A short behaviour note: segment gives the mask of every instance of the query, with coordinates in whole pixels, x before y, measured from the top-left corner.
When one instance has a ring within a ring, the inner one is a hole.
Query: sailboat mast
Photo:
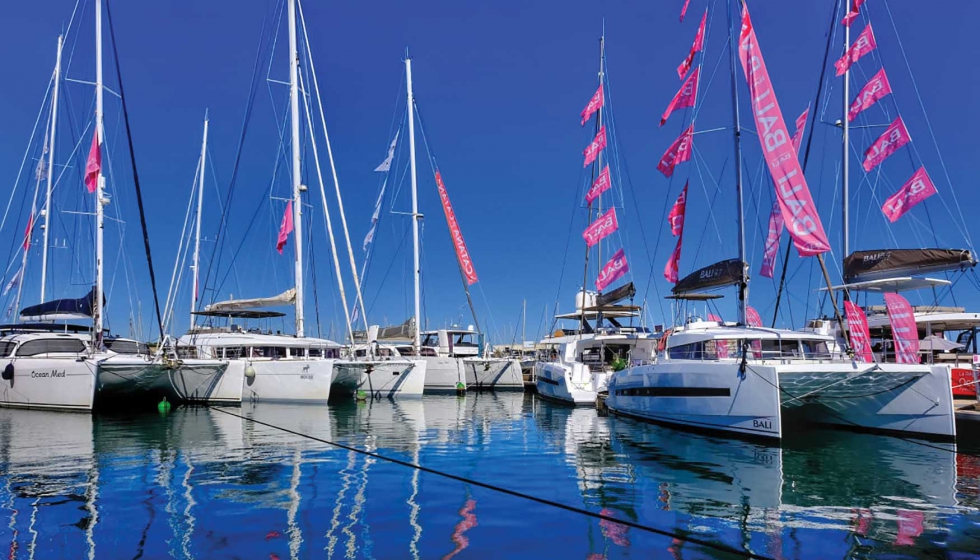
[[[94,351],[98,351],[102,341],[102,335],[104,322],[103,309],[104,229],[104,177],[100,166],[98,173],[95,196],[96,218],[96,282],[94,316]],[[95,17],[96,33],[96,106],[95,124],[98,137],[98,146],[100,151],[104,145],[103,108],[103,62],[102,39],[102,0],[95,0],[96,13]]]
[[[42,263],[41,274],[40,301],[44,302],[46,298],[46,284],[51,207],[51,200],[53,185],[53,165],[58,108],[62,52],[63,48],[63,36],[59,35],[55,69],[54,74],[54,82],[51,106],[51,119],[48,146],[48,158],[46,194],[44,208],[42,213],[44,218],[43,229]]]
[[[295,326],[296,336],[300,337],[304,336],[303,248],[302,207],[301,193],[304,188],[301,182],[300,125],[298,79],[299,56],[297,44],[296,13],[296,0],[288,0],[288,15],[290,70],[291,135],[292,161],[292,177],[293,199],[292,203],[293,217],[293,232],[295,256]]]
[[[589,271],[589,262],[590,248],[586,242],[584,262],[583,282],[581,292],[580,329],[583,333],[587,324],[586,314]],[[598,76],[599,80],[599,87],[601,88],[603,84],[604,38],[604,21],[603,26],[602,34],[600,38],[600,67]],[[604,101],[597,109],[596,133],[601,129]],[[588,206],[587,219],[587,224],[591,224],[592,220],[592,203],[590,202]],[[597,200],[597,211],[596,216],[601,215],[601,195]],[[597,260],[601,267],[601,241],[597,253]],[[593,165],[592,179],[595,180],[595,175],[596,165]],[[601,163],[601,150],[597,156],[597,161]],[[601,320],[597,315],[597,320],[596,327],[598,327]]]
[[[734,127],[733,125],[734,138],[738,232],[739,260],[743,264],[739,286],[738,303],[738,324],[746,325],[748,289],[748,280],[744,264],[746,260],[745,233],[743,197],[743,183],[740,117],[738,100],[737,77],[737,58],[738,48],[735,21],[732,10],[732,1],[728,0],[728,14],[730,33],[731,75]],[[741,5],[740,0],[735,5]]]
[[[414,100],[412,84],[411,60],[407,55],[405,60],[406,74],[407,102],[409,137],[410,165],[412,193],[412,216],[413,246],[414,306],[415,329],[413,339],[413,346],[416,356],[420,355],[421,339],[420,331],[421,327],[420,314],[420,260],[419,237],[419,221],[422,217],[418,212],[418,200],[414,117]]]
[[[190,315],[190,327],[193,328],[195,320],[194,313],[197,309],[198,294],[199,286],[199,257],[201,233],[201,225],[203,201],[208,132],[208,128],[209,120],[206,112],[204,123],[204,127],[200,161],[200,171],[197,198],[195,242],[192,269],[192,287]]]
[[[848,118],[849,104],[849,82],[850,72],[849,68],[844,72],[842,125],[843,129],[843,142],[842,146],[843,158],[842,207],[842,260],[850,254],[849,245],[849,122]],[[844,52],[846,53],[850,46],[850,26],[847,25],[844,32]]]

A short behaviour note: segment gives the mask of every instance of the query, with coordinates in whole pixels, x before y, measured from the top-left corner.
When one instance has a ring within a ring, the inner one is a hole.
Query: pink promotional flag
[[[792,138],[792,143],[799,157],[800,148],[810,108],[808,105],[804,112],[798,117],[795,124],[796,126],[796,130]]]
[[[285,211],[282,220],[277,240],[276,248],[279,254],[283,254],[283,248],[287,243],[289,235],[293,230],[293,211],[292,200],[287,202]]]
[[[859,14],[859,7],[863,4],[865,0],[853,0],[851,9],[849,11],[843,18],[841,23],[845,26],[850,27],[854,19],[856,19]]]
[[[586,196],[587,203],[591,205],[600,195],[611,188],[611,184],[608,165],[606,165],[601,172],[587,193]]]
[[[892,330],[896,362],[906,364],[918,364],[920,359],[918,331],[913,311],[908,301],[896,293],[885,293],[884,297],[890,324]]]
[[[892,224],[896,221],[914,206],[937,192],[924,167],[920,167],[906,183],[893,195],[886,200],[882,207],[882,211]]]
[[[686,211],[686,201],[688,190],[688,182],[685,185],[675,202],[668,216],[668,222],[673,236],[678,236],[682,235]]]
[[[590,100],[585,109],[581,113],[582,120],[581,123],[582,127],[586,123],[593,113],[595,113],[599,108],[603,106],[604,102],[603,86],[600,84],[598,89]]]
[[[876,167],[887,158],[910,141],[911,139],[903,120],[900,115],[871,146],[866,151],[863,167],[867,173]]]
[[[448,192],[444,184],[440,171],[436,170],[435,175],[435,179],[447,222],[456,252],[459,264],[469,286],[475,284],[478,280],[474,265],[464,240],[454,211],[448,196]]]
[[[679,21],[682,23],[683,21],[689,6],[690,2],[690,0],[685,0],[680,15]]]
[[[22,246],[25,251],[29,249],[31,240],[31,236],[33,228],[34,222],[34,218],[32,213],[29,217],[26,229],[25,228],[24,240]]]
[[[693,123],[689,128],[682,133],[671,145],[662,157],[657,167],[667,178],[671,177],[675,166],[680,163],[690,160],[693,137]]]
[[[748,84],[757,133],[768,168],[775,183],[777,198],[787,228],[799,253],[803,256],[813,256],[828,251],[830,246],[801,168],[796,152],[793,148],[750,18],[746,4],[743,8],[742,25],[739,41],[739,58]]]
[[[711,314],[709,313],[707,317],[707,321],[712,321],[720,323],[724,322],[723,321],[721,317],[715,314]]]
[[[664,276],[666,280],[672,283],[677,283],[679,278],[679,261],[681,252],[682,238],[684,236],[680,236],[677,241],[675,248],[672,253],[670,258],[664,269]]]
[[[777,201],[773,207],[769,218],[768,227],[768,232],[764,250],[764,255],[759,275],[768,278],[773,278],[775,264],[780,244],[781,233],[784,226],[784,220]]]
[[[867,109],[876,103],[880,99],[892,92],[888,79],[883,68],[867,82],[850,106],[848,113],[848,120],[852,121],[857,117],[859,113]]]
[[[703,40],[704,36],[707,12],[707,8],[702,18],[702,19],[693,44],[689,54],[679,66],[677,70],[680,79],[683,80],[692,66],[694,58],[696,53],[701,51],[703,47]]]
[[[87,159],[85,170],[84,182],[89,193],[94,193],[97,188],[99,176],[101,172],[101,149],[98,132],[98,126],[93,136],[89,155]]]
[[[584,151],[585,160],[582,168],[586,167],[596,159],[600,151],[606,147],[606,137],[605,126],[602,126],[594,139]]]
[[[870,363],[874,361],[873,359],[869,329],[866,316],[863,310],[851,301],[845,301],[844,303],[850,340],[851,346],[856,359],[861,362]]]
[[[674,110],[693,107],[695,105],[698,86],[699,68],[695,68],[693,72],[682,85],[663,113],[659,126],[663,126],[671,114]]]
[[[623,248],[615,253],[611,259],[602,269],[599,274],[596,284],[598,290],[601,291],[614,282],[626,274],[630,270],[627,261]]]
[[[756,327],[762,327],[762,322],[761,317],[756,309],[750,306],[747,306],[746,311],[746,321],[749,326]]]
[[[588,247],[592,247],[600,241],[618,229],[618,223],[614,207],[610,209],[584,230],[583,235]]]
[[[865,55],[869,53],[876,48],[876,44],[871,25],[869,23],[847,51],[842,58],[835,62],[836,75],[841,76],[856,62]]]

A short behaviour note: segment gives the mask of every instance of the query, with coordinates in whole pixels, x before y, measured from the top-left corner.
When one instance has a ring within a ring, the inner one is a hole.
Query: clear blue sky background
[[[717,132],[697,137],[698,164],[683,164],[671,182],[655,171],[656,162],[690,117],[679,112],[661,129],[658,117],[679,86],[675,69],[690,47],[702,11],[715,0],[693,0],[685,23],[676,21],[683,0],[647,2],[502,2],[307,2],[306,17],[358,262],[380,178],[372,170],[383,159],[403,86],[403,52],[408,45],[414,60],[416,93],[428,139],[441,168],[481,281],[473,289],[479,313],[499,342],[509,342],[526,298],[529,336],[538,335],[544,307],[569,311],[582,276],[580,231],[587,223],[580,201],[587,178],[581,168],[581,152],[593,131],[579,127],[578,114],[596,88],[598,38],[604,16],[616,138],[623,174],[622,236],[610,240],[604,255],[625,244],[641,297],[648,296],[651,323],[665,322],[659,298],[670,290],[661,273],[673,244],[663,225],[664,201],[673,201],[688,176],[691,184],[681,275],[736,253],[731,132]],[[204,235],[213,240],[219,211],[216,187],[223,197],[231,175],[256,50],[270,1],[177,1],[151,3],[115,2],[114,18],[161,297],[166,294],[199,149],[203,113],[211,111],[211,159],[219,184],[209,178]],[[938,245],[967,247],[955,198],[972,233],[977,115],[967,107],[980,93],[975,67],[980,48],[972,39],[980,4],[959,0],[936,9],[912,0],[888,0],[899,32],[897,37],[882,0],[865,4],[876,29],[879,51],[859,62],[854,90],[884,64],[896,93],[856,124],[889,123],[898,108],[907,122],[917,151],[896,153],[869,181],[852,158],[853,248]],[[273,180],[285,89],[264,79],[287,80],[285,50],[276,50],[271,72],[263,70],[231,213],[225,259],[245,239],[235,270],[219,288],[219,296],[252,297],[276,294],[291,284],[291,249],[280,258],[272,249],[284,203],[268,198],[288,196],[287,175],[281,168]],[[6,204],[54,63],[56,37],[68,22],[74,3],[66,0],[7,5],[0,27],[0,179],[0,199]],[[754,0],[749,7],[789,127],[815,94],[832,2]],[[115,276],[109,315],[115,330],[126,333],[130,292],[142,299],[142,321],[151,322],[150,299],[128,166],[118,123],[118,102],[107,95],[107,127],[114,170],[121,175],[111,191],[126,224],[125,245],[137,288],[125,289],[117,228],[107,230],[107,277]],[[430,324],[470,323],[447,229],[420,141],[420,204],[425,216],[425,307]],[[409,244],[398,247],[408,223],[403,216],[385,214],[366,291],[371,322],[400,323],[410,312]],[[718,1],[707,40],[697,130],[732,125],[724,2]],[[839,133],[819,123],[807,176],[836,249],[839,245]],[[760,170],[758,140],[750,133],[745,136],[747,242],[753,275],[758,269],[773,190]],[[877,208],[922,162],[942,193],[888,231]],[[313,225],[321,331],[339,338],[340,315],[317,195],[306,219]],[[796,327],[819,310],[816,271],[794,254],[790,269],[792,313],[779,321]],[[54,255],[55,297],[80,297],[92,281],[85,237],[74,265],[64,249]],[[69,79],[94,79],[91,3],[85,7]],[[78,158],[56,197],[64,210],[91,208],[78,177]],[[76,130],[91,119],[92,87],[69,84]],[[2,253],[20,241],[27,216],[18,194],[3,234]],[[903,58],[900,37],[951,179],[946,179]],[[751,300],[766,318],[772,314],[773,283],[757,277]],[[36,235],[22,304],[36,302],[39,260]],[[840,118],[841,79],[833,79],[829,109],[815,108],[823,122]],[[67,164],[72,146],[67,122],[59,130],[58,160]],[[962,280],[955,291],[958,304],[978,304],[974,286]],[[407,185],[394,180],[395,210],[408,210]],[[177,331],[186,327],[187,282],[178,301]],[[863,152],[878,132],[855,133],[853,150]],[[316,332],[312,292],[307,310],[309,332]],[[107,86],[116,87],[111,56],[107,56]],[[721,305],[723,315],[733,316],[733,297]],[[33,182],[22,178],[19,191],[33,193]],[[915,294],[912,303],[929,303],[930,294]],[[562,275],[570,219],[572,240]],[[70,237],[63,226],[52,237]],[[63,213],[65,224],[80,217]],[[81,220],[73,231],[89,231]]]

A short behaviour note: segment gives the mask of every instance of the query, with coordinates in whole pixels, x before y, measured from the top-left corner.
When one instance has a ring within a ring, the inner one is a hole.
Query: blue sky
[[[670,289],[660,273],[673,245],[663,222],[664,200],[673,201],[687,177],[692,181],[681,273],[736,254],[731,132],[705,134],[697,139],[699,164],[683,164],[670,182],[655,170],[658,158],[691,118],[679,112],[661,129],[658,117],[679,86],[675,69],[688,51],[703,9],[714,6],[702,73],[708,77],[723,56],[710,88],[702,84],[697,130],[731,126],[731,105],[723,1],[693,0],[685,23],[676,21],[682,1],[525,3],[506,0],[492,3],[308,3],[305,14],[357,259],[379,185],[374,168],[385,157],[393,116],[400,117],[404,48],[412,50],[416,94],[430,146],[434,150],[481,280],[472,290],[481,318],[499,341],[509,342],[524,299],[528,300],[528,335],[537,334],[545,306],[569,311],[582,276],[580,232],[587,223],[580,201],[586,181],[580,156],[593,131],[579,127],[579,113],[596,87],[598,39],[604,18],[617,150],[632,187],[622,182],[621,236],[611,239],[605,254],[625,245],[640,294],[648,297],[652,324],[664,323],[660,296]],[[162,3],[116,3],[113,12],[161,297],[168,286],[200,146],[201,122],[206,108],[211,115],[211,158],[219,184],[209,181],[204,235],[213,240],[219,211],[216,186],[223,199],[232,171],[256,49],[271,1],[177,1]],[[882,166],[882,178],[868,182],[852,157],[853,248],[895,246],[876,207],[924,162],[940,193],[890,230],[904,245],[932,245],[931,219],[939,245],[966,246],[955,199],[966,214],[977,202],[971,166],[978,116],[963,106],[980,93],[980,81],[971,69],[980,47],[970,41],[980,5],[960,0],[939,11],[910,0],[887,1],[899,32],[897,37],[883,0],[866,3],[876,31],[879,51],[858,63],[853,89],[884,65],[896,93],[863,116],[864,124],[889,123],[897,107],[908,124],[917,153],[897,153]],[[283,202],[267,198],[287,196],[286,174],[273,175],[285,88],[264,79],[287,79],[284,49],[276,50],[271,72],[263,70],[239,174],[223,260],[242,243],[234,274],[218,289],[221,298],[268,296],[290,286],[291,251],[280,257],[273,250]],[[67,24],[75,2],[67,0],[8,5],[0,29],[0,66],[6,85],[0,89],[0,201],[6,204],[53,66],[56,36]],[[755,28],[789,126],[815,94],[832,2],[750,2]],[[445,222],[420,141],[420,206],[425,215],[425,306],[430,325],[470,322]],[[385,214],[366,291],[371,322],[400,323],[410,312],[409,244],[399,246],[408,221],[403,216]],[[130,306],[124,293],[139,294],[143,321],[150,323],[150,299],[125,153],[121,144],[110,147],[120,178],[112,193],[126,224],[125,244],[137,288],[126,290],[118,261],[118,233],[107,231],[107,267],[118,271],[109,314],[114,329],[125,333]],[[840,138],[832,126],[818,124],[807,176],[839,258],[839,203],[835,193]],[[758,140],[745,134],[747,244],[753,273],[758,269],[772,192],[760,173]],[[341,319],[318,200],[311,210],[321,329],[337,336]],[[794,327],[818,309],[816,274],[794,254],[791,266]],[[81,296],[89,264],[56,255],[56,297]],[[87,5],[69,78],[93,79],[91,5]],[[75,125],[83,127],[90,114],[92,87],[70,82]],[[772,314],[773,284],[757,277],[750,299],[767,319]],[[4,231],[4,252],[18,242],[25,226],[17,198]],[[943,171],[900,47],[900,37],[951,181]],[[34,242],[23,304],[36,301],[39,255]],[[840,118],[840,79],[830,80],[831,109],[816,112],[825,122]],[[63,205],[83,210],[82,185],[65,179]],[[107,131],[119,141],[118,102],[107,96]],[[957,303],[976,304],[975,289],[965,279],[956,286]],[[395,211],[408,210],[407,185],[396,186]],[[855,134],[853,149],[862,152],[877,134]],[[55,154],[65,164],[72,146],[65,139]],[[315,323],[313,295],[308,293],[307,325]],[[107,57],[107,85],[114,86],[111,56]],[[928,294],[912,294],[912,303],[928,303]],[[562,273],[571,220],[572,244]],[[720,308],[732,317],[732,296]],[[177,310],[188,307],[185,285]]]

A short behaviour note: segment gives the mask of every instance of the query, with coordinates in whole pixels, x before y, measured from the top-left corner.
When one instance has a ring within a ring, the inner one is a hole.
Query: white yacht
[[[654,363],[633,364],[610,379],[606,404],[614,413],[670,424],[770,438],[783,437],[783,417],[791,415],[810,421],[856,428],[892,431],[940,437],[955,437],[955,422],[948,366],[875,363],[860,363],[830,351],[836,344],[834,337],[813,333],[743,326],[696,319],[669,331],[659,341]]]
[[[346,349],[346,355],[334,362],[333,391],[335,395],[352,395],[360,391],[373,398],[392,397],[420,397],[424,391],[427,372],[427,361],[418,359],[410,360],[402,357],[394,345],[374,343],[366,344],[355,344]]]
[[[450,392],[460,390],[524,390],[520,361],[512,358],[495,358],[487,356],[487,350],[481,342],[481,335],[470,327],[465,329],[455,328],[422,332],[420,358],[426,362],[425,390],[429,392]],[[398,349],[404,353],[412,353],[411,346]]]

